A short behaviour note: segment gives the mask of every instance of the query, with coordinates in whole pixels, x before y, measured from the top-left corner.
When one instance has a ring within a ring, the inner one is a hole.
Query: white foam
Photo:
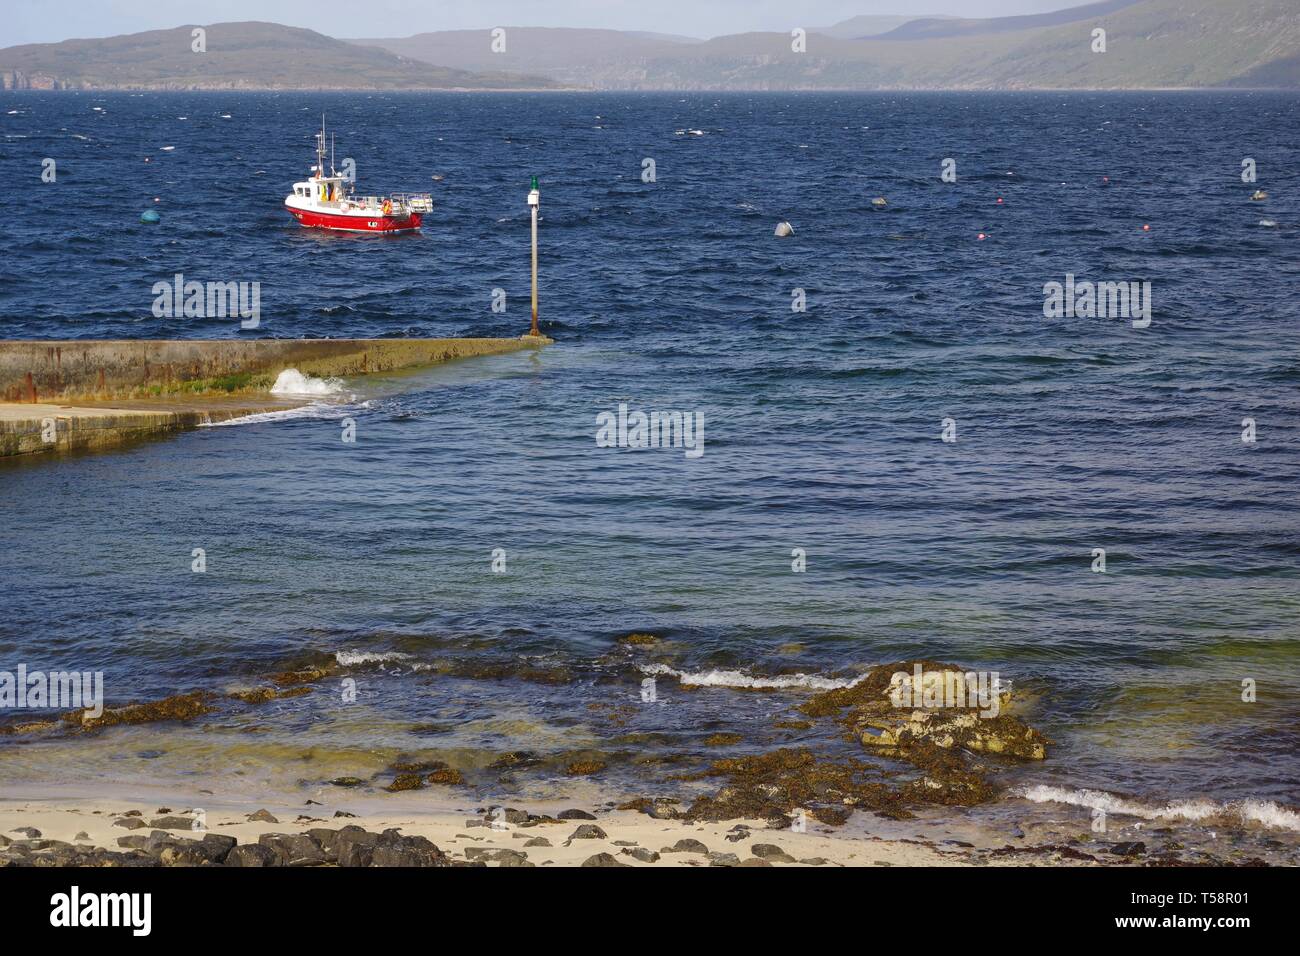
[[[801,673],[766,677],[757,677],[735,670],[718,669],[695,672],[681,671],[663,664],[644,665],[640,668],[643,673],[676,677],[684,685],[697,686],[730,687],[753,689],[778,689],[801,688],[817,690],[831,690],[852,687],[864,679],[865,675],[850,679],[836,679]]]
[[[1144,804],[1103,791],[1087,789],[1071,789],[1048,785],[1033,785],[1013,791],[1016,795],[1035,803],[1060,803],[1100,810],[1109,814],[1132,816],[1147,820],[1180,820],[1194,822],[1225,818],[1239,822],[1253,822],[1272,828],[1300,831],[1300,814],[1270,801],[1250,799],[1221,803],[1203,799],[1172,801],[1161,806]]]
[[[335,653],[336,662],[342,666],[355,666],[370,663],[378,663],[410,659],[411,655],[398,652],[339,651]]]
[[[295,368],[289,368],[280,372],[270,391],[274,395],[313,396],[319,397],[343,395],[345,386],[340,379],[325,379],[306,376]]]
[[[219,421],[201,423],[199,427],[219,427],[297,419],[316,418],[336,418],[343,414],[340,406],[320,403],[313,403],[297,407],[269,412],[255,413]]]

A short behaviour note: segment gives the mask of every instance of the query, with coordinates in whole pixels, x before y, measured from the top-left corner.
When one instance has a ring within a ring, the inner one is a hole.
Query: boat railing
[[[394,193],[391,197],[395,205],[400,204],[415,212],[428,212],[432,210],[433,203],[431,193]]]
[[[381,212],[385,201],[390,201],[394,211],[431,212],[433,203],[431,193],[419,194],[395,193],[388,197],[376,196],[351,196],[347,199],[354,207],[369,211]]]

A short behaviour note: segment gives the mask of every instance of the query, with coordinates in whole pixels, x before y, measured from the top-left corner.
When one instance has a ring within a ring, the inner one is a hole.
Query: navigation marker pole
[[[540,203],[540,196],[537,177],[533,176],[531,182],[531,189],[526,200],[531,211],[531,239],[532,245],[531,268],[531,326],[529,335],[535,337],[541,337],[538,325],[538,218]]]

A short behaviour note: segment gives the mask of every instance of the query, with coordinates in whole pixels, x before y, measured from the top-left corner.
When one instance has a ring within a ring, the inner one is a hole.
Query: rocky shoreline
[[[1122,846],[1106,860],[1068,846],[978,848],[963,841],[886,840],[877,837],[845,838],[825,832],[801,832],[772,828],[761,822],[700,826],[605,808],[593,812],[572,808],[550,814],[503,807],[482,808],[478,814],[403,818],[401,827],[385,825],[395,821],[369,818],[357,824],[352,813],[336,811],[337,827],[305,814],[287,825],[264,809],[206,826],[201,811],[176,812],[162,806],[154,817],[139,809],[114,812],[83,807],[0,809],[5,825],[25,816],[43,824],[9,827],[0,838],[0,867],[291,867],[312,866],[373,867],[534,866],[557,865],[591,867],[642,866],[1014,865],[1064,863],[1085,865],[1142,863],[1142,846]]]
[[[606,767],[599,754],[550,754],[545,760],[572,804],[528,810],[491,803],[471,810],[450,801],[481,799],[543,761],[535,754],[508,752],[471,771],[417,753],[397,758],[379,773],[298,781],[316,788],[300,809],[271,812],[215,790],[198,791],[226,812],[115,805],[100,801],[60,810],[58,798],[10,810],[0,801],[0,866],[194,866],[719,865],[1265,865],[1254,842],[1188,847],[1171,827],[1113,826],[1109,834],[1090,833],[1086,815],[1067,816],[1052,827],[959,835],[888,832],[887,826],[989,805],[1007,795],[998,772],[1010,765],[1048,759],[1051,742],[1015,713],[1016,701],[1006,688],[936,704],[945,694],[973,686],[971,673],[937,661],[905,661],[873,667],[858,677],[804,698],[792,714],[773,714],[775,726],[819,727],[861,749],[785,746],[734,756],[696,758],[693,767],[667,762],[647,792],[594,801],[589,793]],[[159,700],[0,725],[0,740],[94,737],[124,726],[228,717],[311,694],[343,669],[329,658],[299,665],[226,691],[194,690]],[[734,747],[741,735],[716,733],[704,743],[709,747]]]
[[[311,815],[319,809],[313,800],[291,821],[263,808],[249,812],[129,808],[95,802],[0,804],[0,867],[342,867],[577,866],[581,867],[676,866],[1125,866],[1264,865],[1263,860],[1196,853],[1177,843],[1174,830],[1157,828],[1134,840],[1123,834],[1110,838],[1021,833],[1011,842],[991,831],[962,840],[936,833],[929,838],[886,836],[810,823],[806,830],[774,826],[771,821],[704,822],[656,818],[653,813],[622,810],[608,803],[587,810],[573,807],[535,812],[512,807],[488,806],[469,811],[362,814],[337,809],[329,819]]]

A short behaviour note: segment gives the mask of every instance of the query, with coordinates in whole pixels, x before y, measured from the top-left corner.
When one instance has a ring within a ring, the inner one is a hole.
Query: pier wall
[[[72,340],[52,341],[0,340],[0,401],[26,403],[147,398],[211,393],[228,395],[267,390],[281,370],[291,367],[310,375],[343,377],[431,365],[459,358],[506,353],[549,344],[550,339],[518,338],[381,339],[117,340]]]

